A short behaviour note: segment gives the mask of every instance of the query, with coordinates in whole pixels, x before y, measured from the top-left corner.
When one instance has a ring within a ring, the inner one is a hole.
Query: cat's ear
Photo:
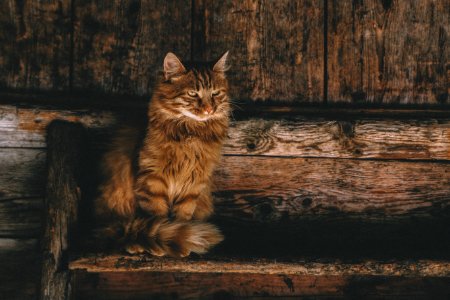
[[[227,59],[229,52],[230,51],[226,51],[222,56],[215,64],[213,68],[213,71],[218,72],[226,72],[229,68],[228,64],[227,63]]]
[[[186,70],[182,63],[181,62],[176,55],[170,52],[168,52],[165,57],[164,60],[164,71],[165,79],[168,80],[173,77],[176,76],[183,74]]]

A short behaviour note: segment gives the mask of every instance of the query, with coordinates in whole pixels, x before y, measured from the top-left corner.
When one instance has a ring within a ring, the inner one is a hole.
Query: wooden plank
[[[328,53],[328,101],[416,104],[441,104],[450,102],[448,69],[450,62],[449,34],[450,30],[450,5],[448,1],[438,1],[432,0],[407,2],[403,1],[345,1],[329,0],[328,37],[327,43]]]
[[[323,98],[323,2],[311,0],[253,1],[229,1],[195,0],[194,5],[194,12],[193,59],[216,59],[228,49],[231,68],[229,72],[231,98],[240,99],[265,100],[269,99],[302,102],[321,102]]]
[[[311,115],[306,114],[299,116],[295,114],[291,116],[288,109],[276,108],[262,112],[261,117],[248,117],[238,118],[231,123],[228,140],[225,145],[224,154],[311,157],[403,159],[450,160],[450,117],[443,114],[437,118],[420,116],[416,118],[414,112],[401,114],[384,118],[380,116],[389,112],[373,110],[359,112],[345,116],[345,111],[331,111],[321,116],[317,111]],[[78,109],[61,109],[41,107],[18,107],[3,104],[0,108],[0,147],[45,147],[45,128],[51,120],[58,119],[79,122],[91,129],[111,129],[116,123],[124,124],[131,118],[120,112],[108,110]]]
[[[76,299],[123,299],[127,297],[134,299],[148,299],[154,297],[160,299],[205,299],[235,299],[235,297],[264,296],[319,296],[330,295],[337,296],[345,285],[346,279],[341,277],[329,276],[320,277],[310,276],[300,276],[270,275],[226,274],[217,273],[205,275],[201,274],[177,273],[150,273],[142,272],[130,273],[120,272],[95,274],[81,272],[77,272],[75,284]],[[96,286],[92,282],[97,282]]]
[[[95,129],[100,128],[110,127],[117,122],[117,114],[114,114],[109,111],[98,111],[87,109],[70,110],[68,109],[52,109],[41,106],[29,107],[21,107],[6,105],[0,105],[0,147],[6,148],[13,147],[36,148],[46,148],[45,138],[46,128],[52,120],[63,120],[82,123],[84,126]]]
[[[0,202],[0,237],[28,238],[33,237],[37,237],[41,232],[41,215],[43,199],[41,198],[33,198],[23,198],[1,199]]]
[[[215,176],[216,192],[216,214],[230,220],[237,219],[244,220],[250,224],[256,222],[272,222],[332,216],[364,217],[365,221],[369,219],[383,221],[396,218],[417,216],[426,217],[448,217],[450,204],[450,164],[413,162],[374,161],[330,159],[227,156],[223,158]]]
[[[0,178],[0,202],[7,203],[3,201],[37,198],[43,198],[44,194],[45,178],[45,165],[46,151],[41,149],[10,149],[0,148],[1,167]]]
[[[70,70],[71,34],[71,0],[49,0],[47,1],[0,1],[0,28],[2,28],[0,35],[0,87],[15,89],[66,90],[70,87]]]
[[[147,299],[151,298],[166,299],[234,299],[242,297],[246,299],[265,299],[269,297],[280,297],[280,299],[291,299],[283,297],[304,297],[316,299],[416,299],[445,299],[450,293],[449,289],[450,283],[449,278],[435,278],[369,277],[319,276],[292,275],[242,274],[213,273],[208,275],[192,273],[166,273],[124,272],[97,273],[76,272],[75,287],[76,299]]]
[[[0,238],[0,263],[2,270],[0,273],[0,299],[35,299],[38,286],[40,261],[39,246],[38,240],[34,239],[6,239]]]
[[[74,30],[74,88],[82,90],[99,91],[110,93],[137,95],[149,95],[150,90],[155,82],[157,72],[162,69],[164,55],[169,51],[173,51],[183,58],[188,58],[190,54],[190,27],[191,11],[190,2],[185,1],[143,0],[145,1],[131,0],[111,1],[97,0],[95,1],[77,1]]]
[[[450,273],[450,261],[434,261],[428,260],[387,262],[370,260],[356,263],[345,263],[338,261],[327,262],[304,260],[296,260],[284,262],[280,259],[276,260],[260,259],[241,260],[224,257],[218,259],[190,258],[183,260],[148,256],[98,255],[92,255],[70,261],[70,270],[84,270],[88,272],[137,272],[141,271],[150,272],[216,273],[249,274],[270,274],[326,276],[394,276],[417,277],[448,277]]]
[[[368,119],[359,118],[343,120],[320,118],[292,117],[283,119],[269,119],[257,118],[241,121],[232,122],[229,132],[229,139],[225,142],[224,154],[284,156],[303,157],[356,158],[399,159],[433,159],[450,160],[450,119],[439,120],[435,119],[422,120]]]
[[[49,125],[47,141],[49,146],[48,155],[48,172],[44,214],[44,228],[41,240],[43,257],[41,278],[40,299],[69,299],[71,293],[70,274],[67,268],[66,256],[71,246],[74,232],[76,232],[78,208],[81,197],[80,183],[81,167],[83,161],[85,141],[85,130],[80,124],[61,121],[55,121]]]

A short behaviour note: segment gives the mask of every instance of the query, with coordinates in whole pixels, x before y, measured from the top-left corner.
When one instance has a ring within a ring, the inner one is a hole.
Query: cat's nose
[[[205,105],[203,109],[204,110],[204,114],[208,115],[213,113],[213,109],[211,105]]]

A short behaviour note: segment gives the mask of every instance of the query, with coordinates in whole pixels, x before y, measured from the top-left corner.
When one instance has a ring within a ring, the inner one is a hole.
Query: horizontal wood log
[[[444,300],[449,293],[450,280],[446,278],[420,278],[386,277],[309,276],[305,275],[285,275],[213,273],[207,275],[195,273],[112,272],[104,273],[98,273],[76,272],[76,279],[74,283],[76,299],[122,299],[126,298],[141,299],[157,298],[162,299],[234,299],[242,297],[249,300],[264,299],[268,297],[279,297],[283,299],[287,297],[329,299],[421,299],[426,300],[432,298]]]
[[[37,237],[41,232],[41,214],[43,199],[41,198],[28,198],[4,199],[0,200],[0,237],[28,238]]]
[[[45,187],[45,167],[46,151],[42,149],[16,149],[0,148],[1,165],[0,180],[0,202],[17,199],[34,198],[43,198]]]
[[[400,111],[396,118],[391,112],[372,110],[364,111],[324,111],[320,115],[320,110],[303,112],[303,116],[292,116],[288,108],[275,108],[260,111],[261,117],[241,117],[232,122],[229,132],[229,140],[225,143],[224,154],[312,157],[401,159],[417,159],[450,160],[450,116],[444,112],[436,117],[425,117],[427,114],[414,117],[421,111]],[[123,114],[109,110],[61,110],[42,107],[26,108],[5,105],[0,107],[0,147],[45,147],[45,128],[52,119],[60,119],[81,122],[87,127],[95,129],[107,129],[118,123],[127,123],[126,119],[134,119]],[[439,111],[431,111],[427,113],[431,115]],[[382,118],[383,113],[390,116]],[[272,113],[278,116],[273,118]]]
[[[274,221],[330,215],[366,216],[365,218],[381,220],[405,216],[448,216],[450,204],[450,164],[413,162],[375,161],[299,158],[288,158],[229,156],[223,158],[215,176],[216,194],[216,213],[230,218],[244,219],[249,222],[269,220]]]
[[[86,109],[73,110],[55,109],[51,109],[37,106],[25,108],[3,104],[0,108],[0,147],[46,148],[45,138],[46,128],[50,122],[56,119],[74,122],[79,122],[90,128],[107,127],[117,122],[116,118],[117,116],[108,111],[93,111]]]
[[[382,276],[431,277],[450,277],[450,261],[430,261],[426,260],[385,262],[381,261],[364,261],[356,263],[345,263],[338,261],[325,262],[304,260],[290,261],[260,259],[254,260],[241,260],[224,257],[208,259],[202,258],[192,258],[184,260],[146,256],[93,255],[86,257],[82,257],[71,261],[69,265],[71,270],[84,270],[88,272],[137,272],[141,271],[150,272],[173,272],[196,273],[222,273],[245,274],[272,274],[295,275],[311,275],[316,276],[320,275],[333,276]]]
[[[223,1],[195,0],[194,4],[193,17],[193,58],[198,59],[213,59],[217,58],[226,51],[230,50],[230,63],[231,67],[229,73],[231,92],[232,98],[239,99],[266,100],[270,99],[303,102],[323,102],[323,50],[323,1],[266,1],[262,0],[254,1]]]
[[[39,241],[36,239],[10,239],[0,238],[0,265],[2,269],[0,273],[0,299],[32,299],[36,298],[39,281],[40,253],[39,248]]]
[[[278,120],[254,119],[233,122],[229,131],[229,139],[225,145],[224,154],[239,154],[308,157],[365,158],[392,159],[450,159],[450,119],[439,120],[435,119],[421,120],[366,119],[334,120],[319,118],[296,117]]]
[[[445,1],[430,0],[409,2],[399,1],[378,1],[374,0],[354,2],[349,1],[329,0],[328,5],[329,16],[327,20],[328,28],[327,46],[328,50],[328,97],[330,102],[346,101],[351,102],[401,103],[405,104],[422,103],[434,104],[450,102],[448,69],[450,62],[449,36],[450,32],[450,4]]]

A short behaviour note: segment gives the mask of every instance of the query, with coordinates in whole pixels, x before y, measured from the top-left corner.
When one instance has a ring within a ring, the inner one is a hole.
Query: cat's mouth
[[[184,116],[194,120],[197,121],[206,121],[211,118],[214,114],[213,113],[202,115],[198,115],[193,113],[189,111],[184,109],[179,109],[180,113]]]

